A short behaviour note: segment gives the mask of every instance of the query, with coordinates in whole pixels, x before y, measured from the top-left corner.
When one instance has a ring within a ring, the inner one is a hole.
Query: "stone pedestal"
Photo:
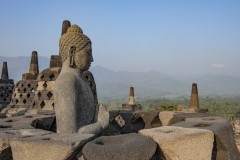
[[[128,104],[122,104],[122,110],[142,110],[142,108],[140,104],[136,104],[135,102],[134,93],[134,88],[132,87],[130,87],[129,98]]]
[[[190,107],[186,109],[181,110],[187,112],[197,112],[204,113],[208,113],[208,109],[201,109],[199,103],[198,90],[197,85],[198,84],[194,83],[192,85],[191,97],[190,102]]]

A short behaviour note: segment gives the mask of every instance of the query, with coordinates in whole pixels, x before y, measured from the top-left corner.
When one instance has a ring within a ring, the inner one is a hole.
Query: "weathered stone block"
[[[12,153],[10,145],[10,141],[16,138],[27,138],[33,136],[40,136],[48,134],[51,134],[52,132],[45,131],[37,129],[24,129],[16,130],[9,128],[5,128],[8,130],[2,130],[1,128],[0,135],[0,159],[3,160],[13,160]],[[6,120],[10,123],[12,122],[10,120]],[[9,125],[5,125],[5,127],[11,126]]]
[[[49,60],[54,61],[61,61],[61,56],[57,55],[51,55],[51,59]]]
[[[34,125],[30,125],[34,122],[33,121],[37,120],[42,123],[36,123],[39,124],[43,124],[40,126],[51,126],[52,122],[54,119],[55,118],[54,116],[36,115],[25,115],[21,116],[9,117],[4,119],[0,119],[0,123],[2,127],[1,126],[0,131],[3,130],[7,130],[11,129],[11,130],[28,129],[33,129],[34,127]],[[51,118],[49,120],[49,117],[53,117]],[[43,129],[45,128],[40,128]],[[53,120],[51,120],[52,118]],[[48,130],[47,128],[46,130]]]
[[[212,116],[213,115],[209,114],[194,112],[190,112],[174,111],[162,111],[159,113],[159,117],[162,124],[162,126],[166,126],[176,123],[180,122],[185,120],[185,118],[204,117]]]
[[[12,108],[6,111],[8,112],[6,113],[7,117],[11,117],[24,115],[27,111],[29,109],[25,108]]]
[[[51,55],[50,66],[50,68],[57,67],[62,67],[62,63],[61,56],[57,55]]]
[[[11,97],[3,97],[1,98],[0,99],[0,103],[4,103],[4,102],[8,104],[10,103],[11,99]]]
[[[156,150],[157,145],[154,141],[149,138],[140,135],[135,133],[130,134],[114,136],[103,136],[96,139],[92,141],[87,143],[83,148],[82,152],[84,157],[89,160],[147,160],[152,158]]]
[[[134,110],[121,110],[120,109],[119,114],[123,119],[126,123],[131,123],[137,119],[138,118],[140,118],[135,116],[136,114]]]
[[[39,113],[38,112],[38,109],[31,109],[27,110],[28,111],[24,114],[26,115],[30,115]]]
[[[213,153],[213,159],[215,158],[218,160],[238,160],[240,156],[234,140],[233,129],[230,123],[225,119],[221,117],[215,117],[211,116],[213,117],[192,118],[186,118],[185,121],[171,125],[174,126],[189,128],[193,128],[204,129],[209,130],[213,132],[215,136],[214,146]]]
[[[115,121],[115,119],[118,115],[119,114],[119,110],[112,110],[108,111],[109,113],[109,122],[112,122],[114,119]]]
[[[45,110],[53,110],[54,108],[54,100],[35,100],[34,103],[33,107],[30,109],[37,109],[42,110],[40,109]]]
[[[49,68],[42,71],[39,75],[37,79],[39,81],[55,81],[58,77],[60,73],[61,69],[61,67],[52,67],[54,68]]]
[[[34,92],[36,93],[33,94],[35,94],[33,99],[36,100],[53,100],[54,96],[53,95],[53,91],[51,90],[41,90],[43,91],[38,90]]]
[[[61,67],[62,65],[62,61],[50,61],[50,68],[57,67]]]
[[[22,98],[20,99],[21,98],[15,100],[15,102],[16,105],[31,105],[33,102],[33,100],[29,98]]]
[[[33,92],[28,92],[30,93],[15,93],[14,98],[17,99],[29,99],[33,98],[34,94]]]
[[[36,137],[25,139],[16,139],[10,142],[14,160],[46,160],[62,160],[67,159],[65,160],[70,160],[76,157],[76,156],[81,150],[84,145],[84,144],[93,139],[94,135],[90,134],[80,135],[82,134],[73,134],[70,136],[66,134],[65,135],[61,134],[56,134],[52,135],[48,135],[40,137]]]
[[[40,81],[38,82],[38,86],[37,90],[53,90],[54,85],[54,81]]]
[[[33,89],[28,87],[23,87],[21,88],[14,88],[14,93],[23,93],[32,92]]]
[[[145,124],[144,130],[145,129],[159,127],[163,126],[162,125],[162,124],[159,118],[159,112],[161,111],[155,110],[153,111],[138,111],[136,112],[136,116],[138,116],[142,118]]]
[[[38,73],[26,73],[22,74],[22,80],[36,80],[38,75]]]
[[[45,106],[41,109],[44,110],[54,110],[54,100],[45,100],[44,103],[45,101]]]
[[[177,127],[169,126],[165,126],[161,127],[141,130],[140,129],[139,134],[152,138],[158,145],[158,152],[157,150],[158,157],[163,159],[170,160],[201,160],[210,160],[212,155],[212,151],[214,139],[214,136],[212,132],[207,130],[201,129],[193,129]]]

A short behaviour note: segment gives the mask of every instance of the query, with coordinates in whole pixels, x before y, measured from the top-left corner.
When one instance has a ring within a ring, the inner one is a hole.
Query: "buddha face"
[[[88,44],[85,48],[80,51],[75,53],[75,63],[76,67],[82,71],[85,71],[89,69],[91,65],[91,61],[92,63],[93,61],[92,51],[91,44]]]

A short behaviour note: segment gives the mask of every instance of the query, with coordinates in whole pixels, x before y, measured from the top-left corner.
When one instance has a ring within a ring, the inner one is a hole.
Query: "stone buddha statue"
[[[54,94],[55,108],[57,128],[57,133],[87,133],[98,134],[102,129],[108,125],[109,115],[105,107],[101,105],[97,106],[94,100],[94,96],[90,87],[83,79],[82,72],[88,70],[90,66],[93,61],[91,42],[87,36],[83,34],[82,30],[78,25],[73,25],[68,28],[67,32],[61,36],[59,43],[60,49],[60,54],[62,61],[62,68],[61,72],[59,76],[56,80],[54,86]],[[93,122],[98,121],[95,123]]]

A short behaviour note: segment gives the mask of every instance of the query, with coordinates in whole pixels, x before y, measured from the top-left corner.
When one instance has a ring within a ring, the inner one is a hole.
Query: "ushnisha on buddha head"
[[[93,61],[91,44],[91,40],[85,35],[83,33],[81,28],[77,25],[72,25],[72,26],[68,28],[67,32],[61,36],[59,43],[60,49],[60,53],[62,60],[63,64],[66,64],[66,62],[69,66],[70,67],[84,71],[88,70],[90,66]]]

